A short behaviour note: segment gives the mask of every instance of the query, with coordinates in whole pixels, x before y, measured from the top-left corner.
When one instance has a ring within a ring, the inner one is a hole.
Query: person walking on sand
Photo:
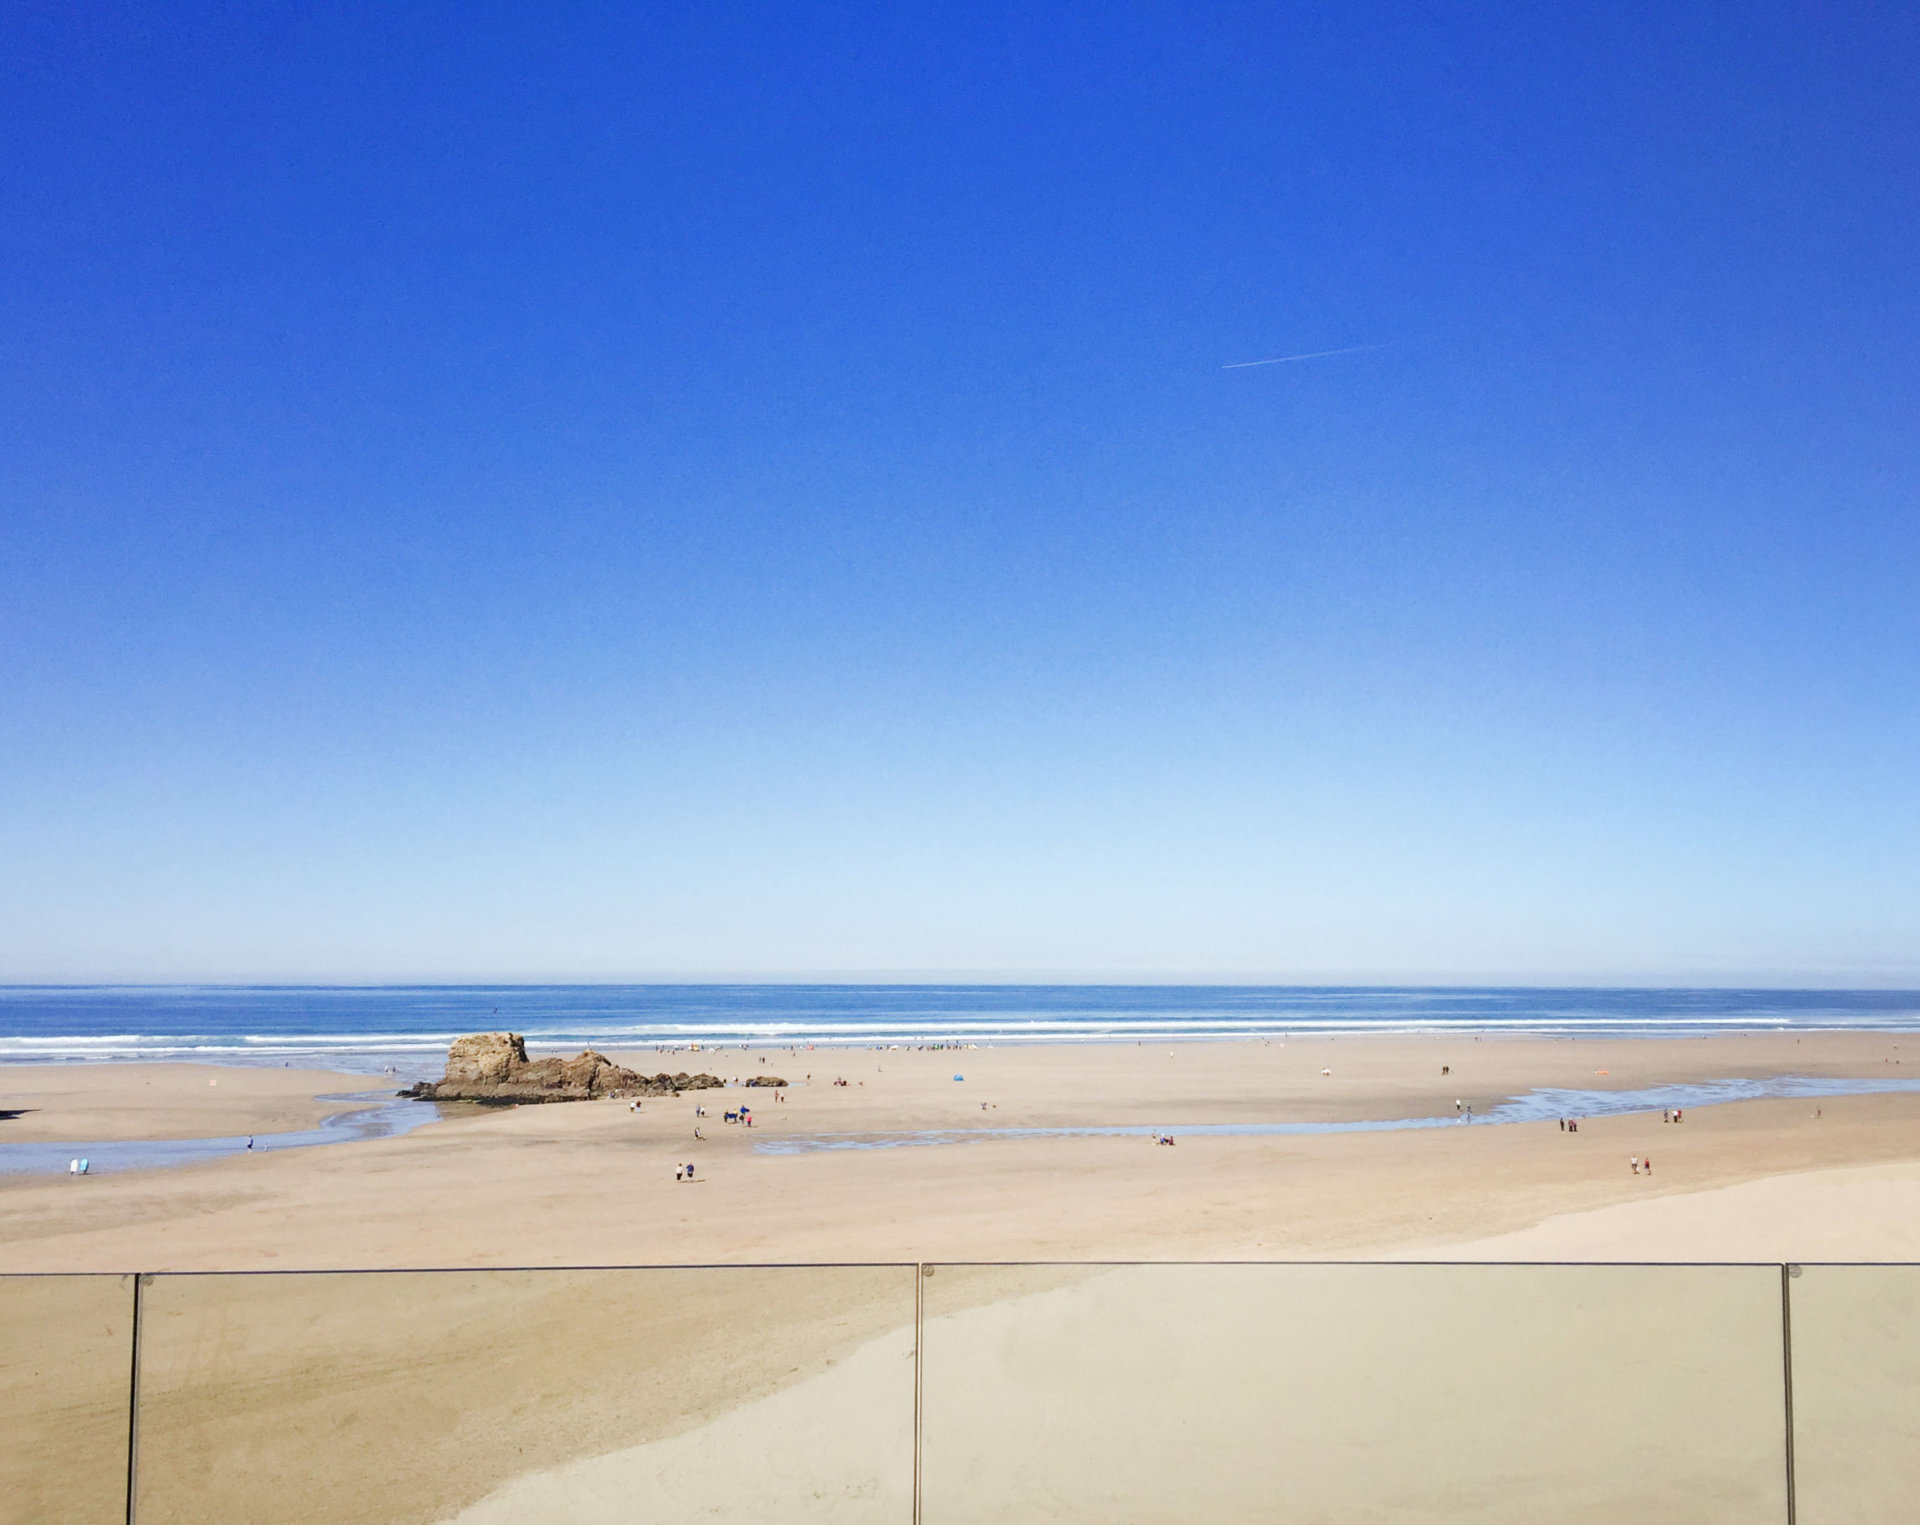
[[[1630,1157],[1630,1166],[1633,1174],[1637,1176],[1640,1172],[1639,1161],[1638,1156]]]
[[[1648,1157],[1643,1161],[1644,1171],[1646,1175],[1650,1176],[1652,1172],[1651,1159]]]

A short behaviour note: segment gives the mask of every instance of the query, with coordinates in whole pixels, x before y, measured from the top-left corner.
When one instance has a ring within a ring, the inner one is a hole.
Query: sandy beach
[[[1679,1126],[1651,1114],[1590,1119],[1572,1136],[1552,1122],[1309,1136],[1186,1136],[1170,1149],[1137,1137],[980,1138],[935,1146],[767,1152],[756,1147],[925,1130],[1332,1121],[1454,1115],[1539,1086],[1617,1088],[1774,1075],[1902,1078],[1920,1043],[1880,1032],[1652,1040],[1345,1038],[1266,1043],[615,1055],[638,1068],[706,1069],[730,1079],[777,1072],[793,1083],[784,1091],[734,1089],[646,1102],[638,1114],[616,1101],[499,1109],[461,1108],[406,1137],[104,1176],[0,1178],[0,1269],[77,1271],[898,1261],[1410,1258],[1745,1259],[1920,1258],[1920,1094],[1761,1100],[1693,1109]],[[316,1095],[369,1090],[367,1076],[173,1065],[84,1065],[0,1069],[0,1139],[223,1135],[307,1126],[335,1107]],[[744,1099],[755,1108],[751,1131],[719,1119]],[[1628,1157],[1653,1158],[1652,1176],[1631,1174]],[[676,1182],[675,1165],[691,1160],[698,1178]]]
[[[991,1136],[962,1143],[767,1151],[926,1131],[1451,1118],[1536,1087],[1630,1089],[1729,1078],[1904,1078],[1906,1041],[1886,1034],[1731,1036],[1703,1041],[1340,1039],[1220,1044],[617,1056],[638,1067],[781,1074],[794,1084],[645,1101],[449,1109],[404,1137],[83,1178],[0,1177],[0,1272],[239,1272],[381,1268],[363,1276],[161,1275],[142,1294],[140,1518],[243,1518],[267,1490],[283,1521],[898,1520],[913,1483],[912,1414],[923,1412],[925,1517],[1178,1519],[1204,1496],[1214,1518],[1263,1519],[1283,1478],[1301,1518],[1525,1519],[1543,1496],[1565,1517],[1739,1520],[1776,1513],[1781,1272],[1709,1263],[1920,1259],[1920,1094],[1755,1101],[1590,1119],[1297,1136]],[[126,1277],[16,1282],[4,1310],[20,1360],[0,1367],[0,1406],[29,1442],[0,1464],[0,1492],[51,1501],[52,1478],[86,1476],[109,1514],[126,1447]],[[0,1070],[0,1098],[40,1138],[307,1128],[332,1106],[316,1096],[367,1089],[366,1076],[159,1065]],[[1819,1350],[1894,1352],[1879,1390],[1899,1384],[1904,1281],[1863,1298],[1808,1281],[1804,1387],[1819,1393]],[[1807,1469],[1834,1495],[1906,1487],[1861,1465],[1855,1366],[1832,1367],[1824,1406],[1808,1398]],[[1490,1270],[1390,1261],[1651,1261]],[[553,1275],[429,1267],[603,1267]]]

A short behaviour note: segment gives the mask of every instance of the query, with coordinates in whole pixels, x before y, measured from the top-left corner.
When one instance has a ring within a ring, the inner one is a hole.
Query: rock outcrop
[[[746,1080],[744,1084],[748,1087],[784,1087],[789,1083],[781,1077],[770,1075],[756,1075]]]
[[[710,1074],[643,1075],[619,1065],[597,1052],[586,1049],[576,1059],[546,1058],[529,1061],[522,1036],[510,1033],[487,1033],[457,1039],[450,1049],[445,1075],[439,1083],[422,1081],[398,1094],[415,1099],[511,1104],[587,1100],[612,1097],[658,1096],[723,1086],[723,1081]]]

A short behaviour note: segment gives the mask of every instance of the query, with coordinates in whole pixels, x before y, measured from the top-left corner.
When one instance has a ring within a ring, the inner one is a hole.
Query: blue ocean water
[[[0,987],[0,1062],[149,1059],[263,1064],[320,1063],[341,1070],[412,1078],[437,1073],[448,1042],[462,1033],[502,1028],[522,1033],[534,1049],[827,1045],[1195,1040],[1296,1034],[1435,1032],[1557,1036],[1694,1036],[1714,1032],[1793,1029],[1920,1030],[1920,991],[1452,987],[1416,988],[1054,985],[642,985],[290,987],[280,986]]]

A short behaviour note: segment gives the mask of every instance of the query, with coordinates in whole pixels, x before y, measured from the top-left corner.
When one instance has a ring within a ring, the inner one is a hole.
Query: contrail
[[[1376,350],[1392,346],[1395,341],[1382,342],[1316,352],[1304,353],[1247,362],[1240,362],[1223,365],[1223,369],[1246,368],[1314,359]]]

